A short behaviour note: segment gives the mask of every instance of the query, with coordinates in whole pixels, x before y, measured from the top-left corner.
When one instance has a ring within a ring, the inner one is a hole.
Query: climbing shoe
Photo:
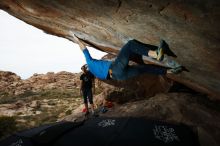
[[[85,116],[88,116],[89,114],[88,110],[85,114]]]
[[[177,67],[172,69],[170,69],[171,73],[176,74],[178,74],[182,72],[183,70],[182,66]]]
[[[105,113],[109,110],[104,106],[103,106],[100,111],[102,112],[100,113]]]
[[[163,48],[164,52],[162,53],[169,55],[167,56],[178,57],[174,54],[175,53],[171,51],[168,44],[163,40],[161,40],[160,43],[159,48]]]
[[[93,112],[92,115],[94,117],[98,117],[99,115],[95,112]]]
[[[155,58],[159,61],[162,61],[164,57],[164,49],[161,47],[160,46],[157,50],[157,58]]]

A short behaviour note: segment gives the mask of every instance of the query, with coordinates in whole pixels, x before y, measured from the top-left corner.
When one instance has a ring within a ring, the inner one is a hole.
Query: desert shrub
[[[8,97],[5,96],[0,99],[0,104],[7,104],[12,103],[16,101],[12,96],[8,96]]]
[[[2,116],[1,118],[0,116],[0,139],[1,139],[15,132],[16,131],[17,131],[16,123],[17,125],[15,118],[13,117]]]
[[[6,92],[2,91],[4,92],[0,92],[0,97],[4,97],[10,95],[8,94],[10,93]]]
[[[67,110],[65,113],[67,115],[69,115],[73,112],[71,110]]]
[[[6,94],[2,97],[0,99],[0,104],[8,104],[13,103],[21,99],[23,100],[27,98],[28,97],[36,95],[37,94],[31,91],[25,91],[24,93],[17,95],[11,95],[7,94],[6,96]]]
[[[80,95],[76,94],[75,90],[47,90],[43,91],[39,93],[38,93],[40,98],[47,99],[62,98],[71,98],[79,96]]]

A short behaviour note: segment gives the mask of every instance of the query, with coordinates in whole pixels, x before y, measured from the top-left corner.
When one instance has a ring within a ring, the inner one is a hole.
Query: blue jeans
[[[125,80],[129,78],[137,76],[145,73],[149,73],[157,75],[165,75],[167,70],[166,68],[152,65],[145,64],[139,65],[130,66],[128,65],[131,55],[143,55],[148,56],[149,49],[150,50],[156,50],[157,48],[158,47],[142,43],[136,40],[130,40],[123,46],[114,62],[112,64],[110,68],[112,69],[112,78],[116,80]]]

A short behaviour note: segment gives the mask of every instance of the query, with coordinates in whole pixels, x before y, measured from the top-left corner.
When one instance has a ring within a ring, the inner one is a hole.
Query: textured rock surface
[[[56,73],[50,72],[46,74],[35,74],[31,77],[25,80],[20,79],[20,77],[15,74],[11,72],[6,72],[0,71],[0,125],[3,125],[2,120],[5,117],[9,117],[14,118],[16,122],[14,125],[16,128],[10,130],[10,129],[11,125],[9,121],[6,121],[4,128],[0,127],[0,139],[10,133],[11,134],[24,129],[37,126],[51,122],[55,122],[58,118],[63,118],[68,115],[82,103],[82,99],[79,92],[80,82],[79,77],[79,73],[76,74],[67,72],[60,72]],[[8,131],[3,128],[9,129]]]
[[[183,123],[194,127],[198,133],[201,146],[205,146],[209,145],[216,146],[220,144],[219,138],[220,134],[220,110],[219,102],[215,101],[211,101],[204,95],[195,92],[185,87],[174,88],[176,85],[169,81],[162,77],[144,75],[134,79],[129,80],[126,82],[111,82],[107,83],[101,82],[97,83],[100,89],[98,89],[102,92],[94,97],[95,105],[98,106],[97,111],[100,105],[104,104],[104,98],[113,102],[113,107],[108,109],[108,112],[99,116],[118,117],[144,117],[148,119],[160,120],[172,123]],[[23,97],[12,103],[0,104],[0,116],[17,116],[17,121],[28,126],[36,126],[40,116],[47,121],[52,118],[51,115],[53,112],[55,119],[53,120],[68,120],[72,121],[84,119],[84,113],[82,113],[83,106],[81,98],[74,98],[74,94],[69,98],[60,97],[59,95],[54,94],[55,97],[47,99],[38,98],[36,99],[28,100],[29,97]],[[51,89],[68,91],[75,88],[78,94],[79,82],[79,74],[76,74],[65,72],[54,73],[50,72],[44,75],[42,74],[36,74],[26,80],[21,80],[16,74],[9,72],[0,72],[0,82],[8,86],[0,86],[5,88],[0,88],[0,99],[5,97],[1,97],[1,92],[8,91],[9,94],[22,94],[26,91],[42,92],[42,91]],[[26,116],[30,116],[30,121],[22,119]],[[157,93],[160,92],[166,92],[171,85],[171,87],[168,93]],[[136,87],[144,87],[144,90]],[[67,116],[68,112],[72,115]],[[159,87],[157,82],[160,82]],[[122,86],[127,88],[121,88]]]
[[[21,81],[21,78],[14,73],[10,72],[8,72],[0,71],[0,91],[4,91],[6,89],[3,89],[11,84],[15,83],[13,82],[17,82]]]
[[[182,92],[180,93],[169,93],[163,94],[165,93],[158,94],[150,98],[146,98],[141,100],[131,101],[123,103],[119,103],[113,102],[113,108],[108,108],[108,112],[99,115],[106,117],[143,117],[147,119],[158,120],[165,121],[171,123],[182,123],[194,127],[196,132],[198,133],[199,140],[201,146],[205,146],[209,145],[218,146],[220,143],[219,139],[220,133],[219,134],[220,128],[219,120],[220,112],[219,103],[213,102],[204,97],[199,94],[195,93],[187,93]],[[72,115],[67,116],[65,119],[71,121],[80,120],[84,119],[84,115],[81,113],[82,107],[79,107],[72,112]],[[96,102],[102,100],[100,99],[104,97],[102,92],[101,94],[95,97]],[[122,95],[120,98],[124,98]]]
[[[177,61],[186,66],[190,71],[190,73],[183,73],[179,76],[171,78],[190,86],[195,89],[208,94],[212,97],[220,98],[220,78],[219,69],[220,61],[219,57],[220,51],[219,47],[220,45],[219,29],[220,23],[220,2],[217,0],[196,0],[192,1],[188,0],[170,0],[166,1],[160,0],[111,0],[99,0],[69,1],[65,0],[53,1],[42,0],[44,1],[26,0],[18,1],[10,0],[0,2],[0,8],[8,12],[18,18],[43,30],[48,33],[71,39],[72,32],[76,34],[86,42],[102,50],[112,54],[117,53],[120,48],[128,39],[135,38],[146,43],[158,45],[160,37],[164,39],[169,43],[171,48],[178,56]]]
[[[72,90],[75,88],[79,88],[80,84],[80,80],[79,78],[80,74],[74,73],[76,74],[63,71],[57,73],[49,72],[46,74],[35,74],[31,77],[25,80],[21,80],[20,77],[15,74],[11,72],[8,72],[0,71],[0,97],[6,95],[18,95],[23,94],[26,92],[37,92],[49,90],[60,90],[58,91],[65,90]]]

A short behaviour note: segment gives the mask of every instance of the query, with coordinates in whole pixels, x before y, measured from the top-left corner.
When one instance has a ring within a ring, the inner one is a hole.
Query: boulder
[[[176,60],[181,64],[187,67],[190,72],[183,72],[180,76],[168,77],[177,81],[194,88],[194,89],[207,94],[214,99],[220,99],[220,81],[219,66],[220,62],[219,57],[220,51],[219,46],[220,20],[219,22],[220,1],[216,0],[204,0],[200,1],[180,0],[179,1],[173,0],[166,1],[160,0],[138,0],[108,0],[60,1],[42,1],[30,0],[18,1],[8,0],[0,2],[0,8],[6,11],[12,15],[32,25],[45,31],[45,32],[72,40],[72,35],[75,34],[88,44],[108,53],[116,54],[123,45],[129,40],[134,38],[143,42],[157,46],[161,38],[165,39],[177,56]]]

